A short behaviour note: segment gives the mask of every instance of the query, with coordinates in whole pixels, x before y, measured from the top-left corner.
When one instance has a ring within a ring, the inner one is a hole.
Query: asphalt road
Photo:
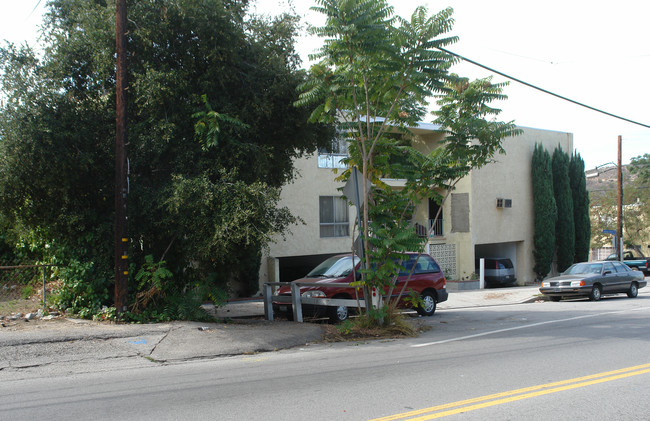
[[[604,298],[601,302],[580,301],[544,302],[517,305],[441,311],[428,321],[432,329],[416,339],[354,343],[321,344],[284,351],[158,366],[137,366],[121,367],[119,358],[109,369],[103,366],[84,374],[48,373],[49,377],[4,381],[0,385],[0,419],[15,420],[30,419],[143,419],[170,420],[193,419],[246,420],[365,420],[386,417],[390,419],[432,419],[442,417],[449,419],[514,420],[630,420],[649,419],[650,410],[650,292],[644,289],[635,300],[622,295]]]

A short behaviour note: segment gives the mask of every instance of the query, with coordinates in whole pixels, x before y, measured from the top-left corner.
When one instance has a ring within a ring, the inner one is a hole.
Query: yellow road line
[[[642,374],[650,373],[650,363],[591,375],[519,389],[484,396],[460,401],[394,415],[375,419],[370,421],[388,421],[406,419],[422,421],[497,405],[538,396],[579,388]],[[437,412],[446,409],[448,411]]]

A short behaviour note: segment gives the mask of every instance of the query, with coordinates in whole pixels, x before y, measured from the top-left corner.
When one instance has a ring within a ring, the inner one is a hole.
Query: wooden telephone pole
[[[115,305],[117,316],[128,309],[128,248],[127,225],[127,195],[128,191],[126,145],[127,134],[126,79],[127,70],[126,59],[126,0],[116,0],[116,55],[117,59],[116,68],[116,127],[115,182],[115,234],[114,238],[115,250]]]

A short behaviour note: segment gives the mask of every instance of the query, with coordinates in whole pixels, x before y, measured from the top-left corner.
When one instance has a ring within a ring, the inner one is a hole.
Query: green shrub
[[[63,267],[57,268],[55,275],[62,281],[61,288],[55,293],[54,300],[55,306],[62,310],[76,314],[83,318],[90,318],[99,313],[102,308],[110,299],[107,279],[96,273],[94,262],[81,262],[77,260],[73,260]]]
[[[34,286],[28,285],[21,289],[21,297],[24,299],[29,299],[34,293],[35,291],[33,287]]]
[[[178,282],[171,271],[167,269],[165,261],[154,262],[153,255],[147,255],[144,262],[135,275],[135,279],[138,283],[131,310],[121,316],[123,320],[135,322],[159,322],[175,320],[190,320],[207,321],[213,319],[201,307],[202,303],[209,302],[218,305],[224,302],[227,297],[226,290],[216,285],[218,277],[214,274],[208,275],[205,280],[192,282],[185,280]],[[200,276],[192,270],[187,270],[186,276]]]

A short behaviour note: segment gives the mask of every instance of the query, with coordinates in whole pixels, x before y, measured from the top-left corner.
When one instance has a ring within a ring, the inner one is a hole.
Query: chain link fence
[[[23,286],[31,285],[32,286],[40,286],[42,295],[41,295],[43,306],[46,302],[46,276],[54,265],[44,264],[37,264],[35,265],[26,265],[0,266],[0,288],[10,288],[18,285]]]

